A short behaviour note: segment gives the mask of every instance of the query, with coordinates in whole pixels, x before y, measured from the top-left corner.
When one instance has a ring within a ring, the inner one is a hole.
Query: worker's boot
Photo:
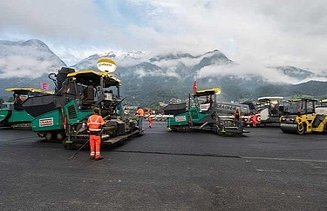
[[[104,158],[100,155],[97,155],[95,158],[95,160],[99,161],[97,160],[102,160]]]
[[[90,157],[90,160],[94,160],[95,158],[95,152],[91,152],[90,155],[89,159]]]

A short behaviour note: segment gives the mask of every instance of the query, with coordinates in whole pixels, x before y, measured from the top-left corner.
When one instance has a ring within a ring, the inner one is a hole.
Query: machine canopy
[[[297,102],[308,101],[309,102],[310,101],[317,102],[317,100],[313,98],[292,98],[294,99],[290,99],[289,102]]]
[[[202,96],[206,96],[210,95],[219,94],[221,93],[221,89],[219,88],[212,88],[210,89],[200,90],[196,92],[197,93],[193,96],[197,97]]]
[[[310,98],[296,98],[289,100],[289,103],[287,109],[287,113],[292,114],[300,114],[313,113],[314,111],[314,106],[316,101],[317,103],[317,100]]]
[[[283,97],[262,97],[258,98],[258,101],[276,101],[283,100]]]
[[[103,79],[103,86],[104,88],[114,86],[119,86],[120,84],[120,80],[114,76],[106,72],[98,72],[91,70],[83,70],[81,71],[70,73],[66,76],[69,78],[74,78],[78,84],[79,83],[86,85],[92,85],[96,87],[101,85],[100,82],[102,77]]]
[[[30,93],[39,94],[54,94],[54,92],[52,91],[48,91],[35,88],[6,88],[5,91],[10,92],[15,92],[13,93],[19,94],[26,95]]]

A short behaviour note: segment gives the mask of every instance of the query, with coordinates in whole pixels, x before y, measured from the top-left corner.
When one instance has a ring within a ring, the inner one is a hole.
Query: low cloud
[[[44,73],[49,72],[56,72],[58,69],[58,67],[54,67],[52,61],[41,61],[36,58],[37,57],[29,56],[22,56],[17,55],[13,56],[9,56],[4,58],[0,58],[0,79],[9,78],[37,78],[43,75]]]
[[[2,42],[0,45],[0,78],[35,78],[39,77],[44,74],[56,71],[61,67],[65,65],[59,58],[54,55],[48,50],[46,46],[42,46],[38,45],[39,43],[34,44],[30,43],[31,45],[21,42]]]
[[[265,80],[269,82],[276,83],[298,83],[299,80],[290,77],[286,75],[282,74],[277,70],[273,68],[269,68],[262,65],[249,63],[240,64],[218,65],[213,65],[207,66],[198,71],[196,78],[205,78],[216,77],[231,76],[235,76],[239,78],[248,79],[250,80],[252,76],[260,76]]]
[[[138,78],[140,78],[148,76],[158,76],[173,77],[178,78],[180,77],[176,72],[174,67],[170,68],[166,70],[163,70],[159,69],[154,71],[150,71],[143,68],[136,68],[136,71],[135,69],[134,74],[136,74]]]

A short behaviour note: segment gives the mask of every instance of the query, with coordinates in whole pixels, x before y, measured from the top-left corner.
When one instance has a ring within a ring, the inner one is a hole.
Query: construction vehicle
[[[242,122],[241,122],[243,127],[247,127],[251,125],[250,118],[250,108],[248,104],[227,102],[217,102],[218,113],[221,118],[224,117],[234,118],[233,117],[234,113],[236,109],[239,109],[241,116]]]
[[[285,110],[286,104],[283,97],[259,97],[256,104],[257,114],[255,114],[256,122],[257,122],[259,126],[279,126],[280,121],[280,117],[284,114]]]
[[[170,130],[174,131],[197,130],[202,130],[211,131],[217,134],[224,135],[239,135],[243,134],[243,130],[241,124],[235,124],[234,117],[223,117],[225,118],[219,116],[219,111],[216,100],[216,95],[221,93],[221,88],[212,88],[210,89],[196,91],[193,96],[192,100],[190,95],[189,98],[188,103],[170,104],[167,105],[164,110],[164,113],[171,115],[167,121],[167,126]]]
[[[321,114],[326,114],[327,112],[327,99],[324,99],[320,100],[319,104],[317,104],[316,109],[315,107],[316,113]]]
[[[66,124],[63,112],[63,107],[68,101],[80,98],[80,94],[78,93],[76,88],[74,84],[70,83],[71,79],[67,78],[67,74],[75,72],[75,70],[71,68],[62,67],[58,72],[58,74],[52,73],[49,74],[49,78],[54,81],[55,87],[55,94],[51,96],[44,96],[36,97],[28,99],[24,102],[23,106],[27,113],[33,117],[31,124],[32,130],[37,133],[38,137],[44,138],[48,141],[53,140],[62,141],[65,137],[65,128]],[[79,91],[81,89],[79,86]]]
[[[327,99],[322,99],[321,101],[320,99],[320,102],[319,106],[322,107],[327,107]]]
[[[123,98],[121,98],[119,88],[121,84],[120,80],[112,74],[112,69],[109,71],[102,71],[98,72],[93,70],[84,70],[76,72],[73,69],[61,69],[58,74],[50,74],[50,77],[55,81],[57,86],[55,95],[51,98],[44,97],[34,98],[24,103],[25,110],[35,117],[32,122],[32,127],[33,131],[37,132],[39,136],[44,137],[48,140],[56,139],[63,140],[65,149],[74,149],[76,145],[83,144],[88,141],[88,133],[86,125],[87,119],[92,113],[94,107],[100,108],[101,114],[105,121],[105,125],[102,130],[102,144],[112,144],[126,140],[130,136],[143,132],[137,127],[134,115],[128,116],[124,115],[122,104]],[[107,62],[109,66],[115,64],[111,59],[100,59],[99,62]]]
[[[10,92],[14,93],[13,94],[12,100],[3,103],[3,108],[0,109],[0,126],[2,127],[21,128],[29,128],[30,124],[33,119],[33,117],[26,112],[22,106],[24,102],[25,101],[29,98],[37,96],[51,95],[53,94],[52,92],[34,88],[6,88],[5,91]]]
[[[301,98],[297,99],[289,100],[289,104],[286,110],[286,114],[280,117],[280,126],[281,130],[285,133],[296,133],[302,135],[307,133],[320,132],[320,133],[327,132],[327,113],[317,113],[315,107],[317,100],[309,98]]]

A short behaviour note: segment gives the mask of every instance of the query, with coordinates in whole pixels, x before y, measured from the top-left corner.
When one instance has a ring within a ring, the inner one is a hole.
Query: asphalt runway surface
[[[279,128],[250,128],[246,137],[223,137],[208,133],[167,132],[163,123],[155,123],[154,128],[146,129],[144,135],[130,140],[123,145],[109,148],[101,151],[105,159],[100,161],[89,161],[87,150],[82,151],[73,159],[67,159],[76,151],[64,150],[61,143],[42,142],[32,131],[1,129],[0,134],[0,210],[327,210],[327,135],[315,134],[302,136],[282,133]]]

